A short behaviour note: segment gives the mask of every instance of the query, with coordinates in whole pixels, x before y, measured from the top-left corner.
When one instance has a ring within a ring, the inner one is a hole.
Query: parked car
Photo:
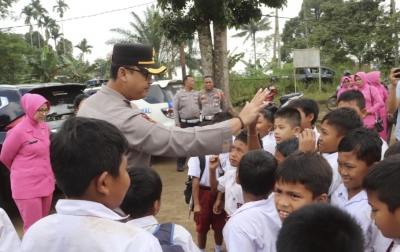
[[[303,83],[309,84],[313,82],[318,82],[319,78],[319,68],[317,67],[305,67],[303,68],[296,68],[295,72],[296,80],[300,82],[305,82]],[[335,73],[333,69],[323,66],[321,66],[321,81],[324,83],[328,83],[332,84],[333,82],[334,77]],[[278,82],[280,78],[283,79],[293,79],[293,74],[289,75],[284,75],[280,77],[278,76],[271,76],[270,79],[271,84]]]
[[[86,85],[77,84],[46,83],[48,84],[31,84],[9,85],[0,85],[0,152],[8,130],[11,129],[21,122],[25,113],[24,112],[21,105],[21,98],[24,94],[29,93],[38,94],[43,96],[49,101],[51,105],[49,113],[46,117],[45,121],[49,126],[52,132],[57,132],[63,122],[69,117],[74,115],[74,109],[73,102],[76,96],[82,93]],[[3,200],[11,200],[10,172],[0,161],[0,194]]]
[[[184,87],[182,80],[154,80],[150,87],[149,91],[146,97],[142,99],[138,100],[130,101],[137,105],[140,110],[154,120],[162,123],[166,126],[171,126],[175,125],[173,114],[173,100],[176,93]],[[98,91],[101,87],[89,87],[84,90],[84,92],[89,95],[92,95]]]

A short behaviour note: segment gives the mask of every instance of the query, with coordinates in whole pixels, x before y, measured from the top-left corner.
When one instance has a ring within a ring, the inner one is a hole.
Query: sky
[[[89,45],[93,46],[91,54],[84,57],[92,62],[98,58],[105,58],[107,54],[112,52],[112,45],[107,45],[106,41],[113,37],[118,37],[118,35],[109,31],[114,28],[130,29],[129,22],[134,21],[131,12],[135,12],[141,16],[147,6],[158,3],[156,0],[137,0],[133,1],[119,0],[105,1],[107,0],[64,0],[69,5],[69,9],[65,12],[63,25],[65,38],[71,41],[73,45],[77,45],[83,38],[87,39]],[[252,48],[250,40],[243,45],[243,38],[232,38],[231,36],[239,32],[232,29],[228,31],[228,50],[232,51],[236,48],[235,53],[245,52],[245,58],[247,61],[252,54]],[[302,1],[298,0],[287,0],[287,6],[280,10],[279,16],[291,18],[297,16],[301,8]],[[58,13],[53,12],[53,6],[56,5],[56,0],[41,0],[43,7],[49,11],[49,14],[53,19],[60,20]],[[24,17],[17,21],[8,19],[0,21],[0,28],[20,26],[24,26]],[[20,14],[23,7],[29,4],[31,0],[19,0],[11,9],[16,15]],[[16,27],[11,30],[11,32],[24,34],[29,32],[29,27]],[[257,37],[264,37],[273,33],[273,30],[270,31],[257,33]],[[281,32],[287,19],[282,18],[278,20]],[[268,8],[263,8],[263,14],[269,14],[275,10]],[[76,57],[79,53],[79,49],[75,48],[73,53]],[[274,18],[270,18],[271,26],[274,27]],[[244,65],[240,63],[238,68],[242,68]],[[389,4],[390,0],[386,0]]]

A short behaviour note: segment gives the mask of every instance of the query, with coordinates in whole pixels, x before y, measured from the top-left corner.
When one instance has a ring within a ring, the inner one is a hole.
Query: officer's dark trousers
[[[185,128],[197,126],[200,124],[198,123],[188,123],[180,122],[180,124],[181,128]],[[186,161],[186,157],[181,157],[177,159],[177,167],[181,166],[183,167],[185,165]]]

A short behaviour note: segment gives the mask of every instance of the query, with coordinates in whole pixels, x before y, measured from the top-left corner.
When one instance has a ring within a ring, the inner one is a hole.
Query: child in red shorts
[[[215,249],[216,252],[220,252],[221,250],[223,239],[222,231],[224,227],[226,215],[225,211],[218,212],[214,212],[213,208],[217,198],[218,193],[212,193],[209,182],[209,166],[208,168],[209,160],[211,155],[200,157],[191,157],[188,162],[188,175],[192,177],[192,190],[194,205],[194,220],[196,224],[196,229],[198,241],[198,246],[201,252],[205,252],[205,250],[207,239],[207,234],[211,227],[214,231]],[[217,178],[221,175],[223,169],[219,168],[215,170]],[[200,162],[204,165],[201,170]],[[203,158],[203,162],[199,161]]]

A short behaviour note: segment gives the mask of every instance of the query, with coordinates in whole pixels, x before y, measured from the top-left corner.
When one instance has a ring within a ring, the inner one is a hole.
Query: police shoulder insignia
[[[221,93],[221,99],[224,100],[226,99],[225,95],[222,91]]]
[[[156,121],[151,118],[147,115],[143,113],[142,114],[141,113],[142,117],[151,122],[156,123]]]

